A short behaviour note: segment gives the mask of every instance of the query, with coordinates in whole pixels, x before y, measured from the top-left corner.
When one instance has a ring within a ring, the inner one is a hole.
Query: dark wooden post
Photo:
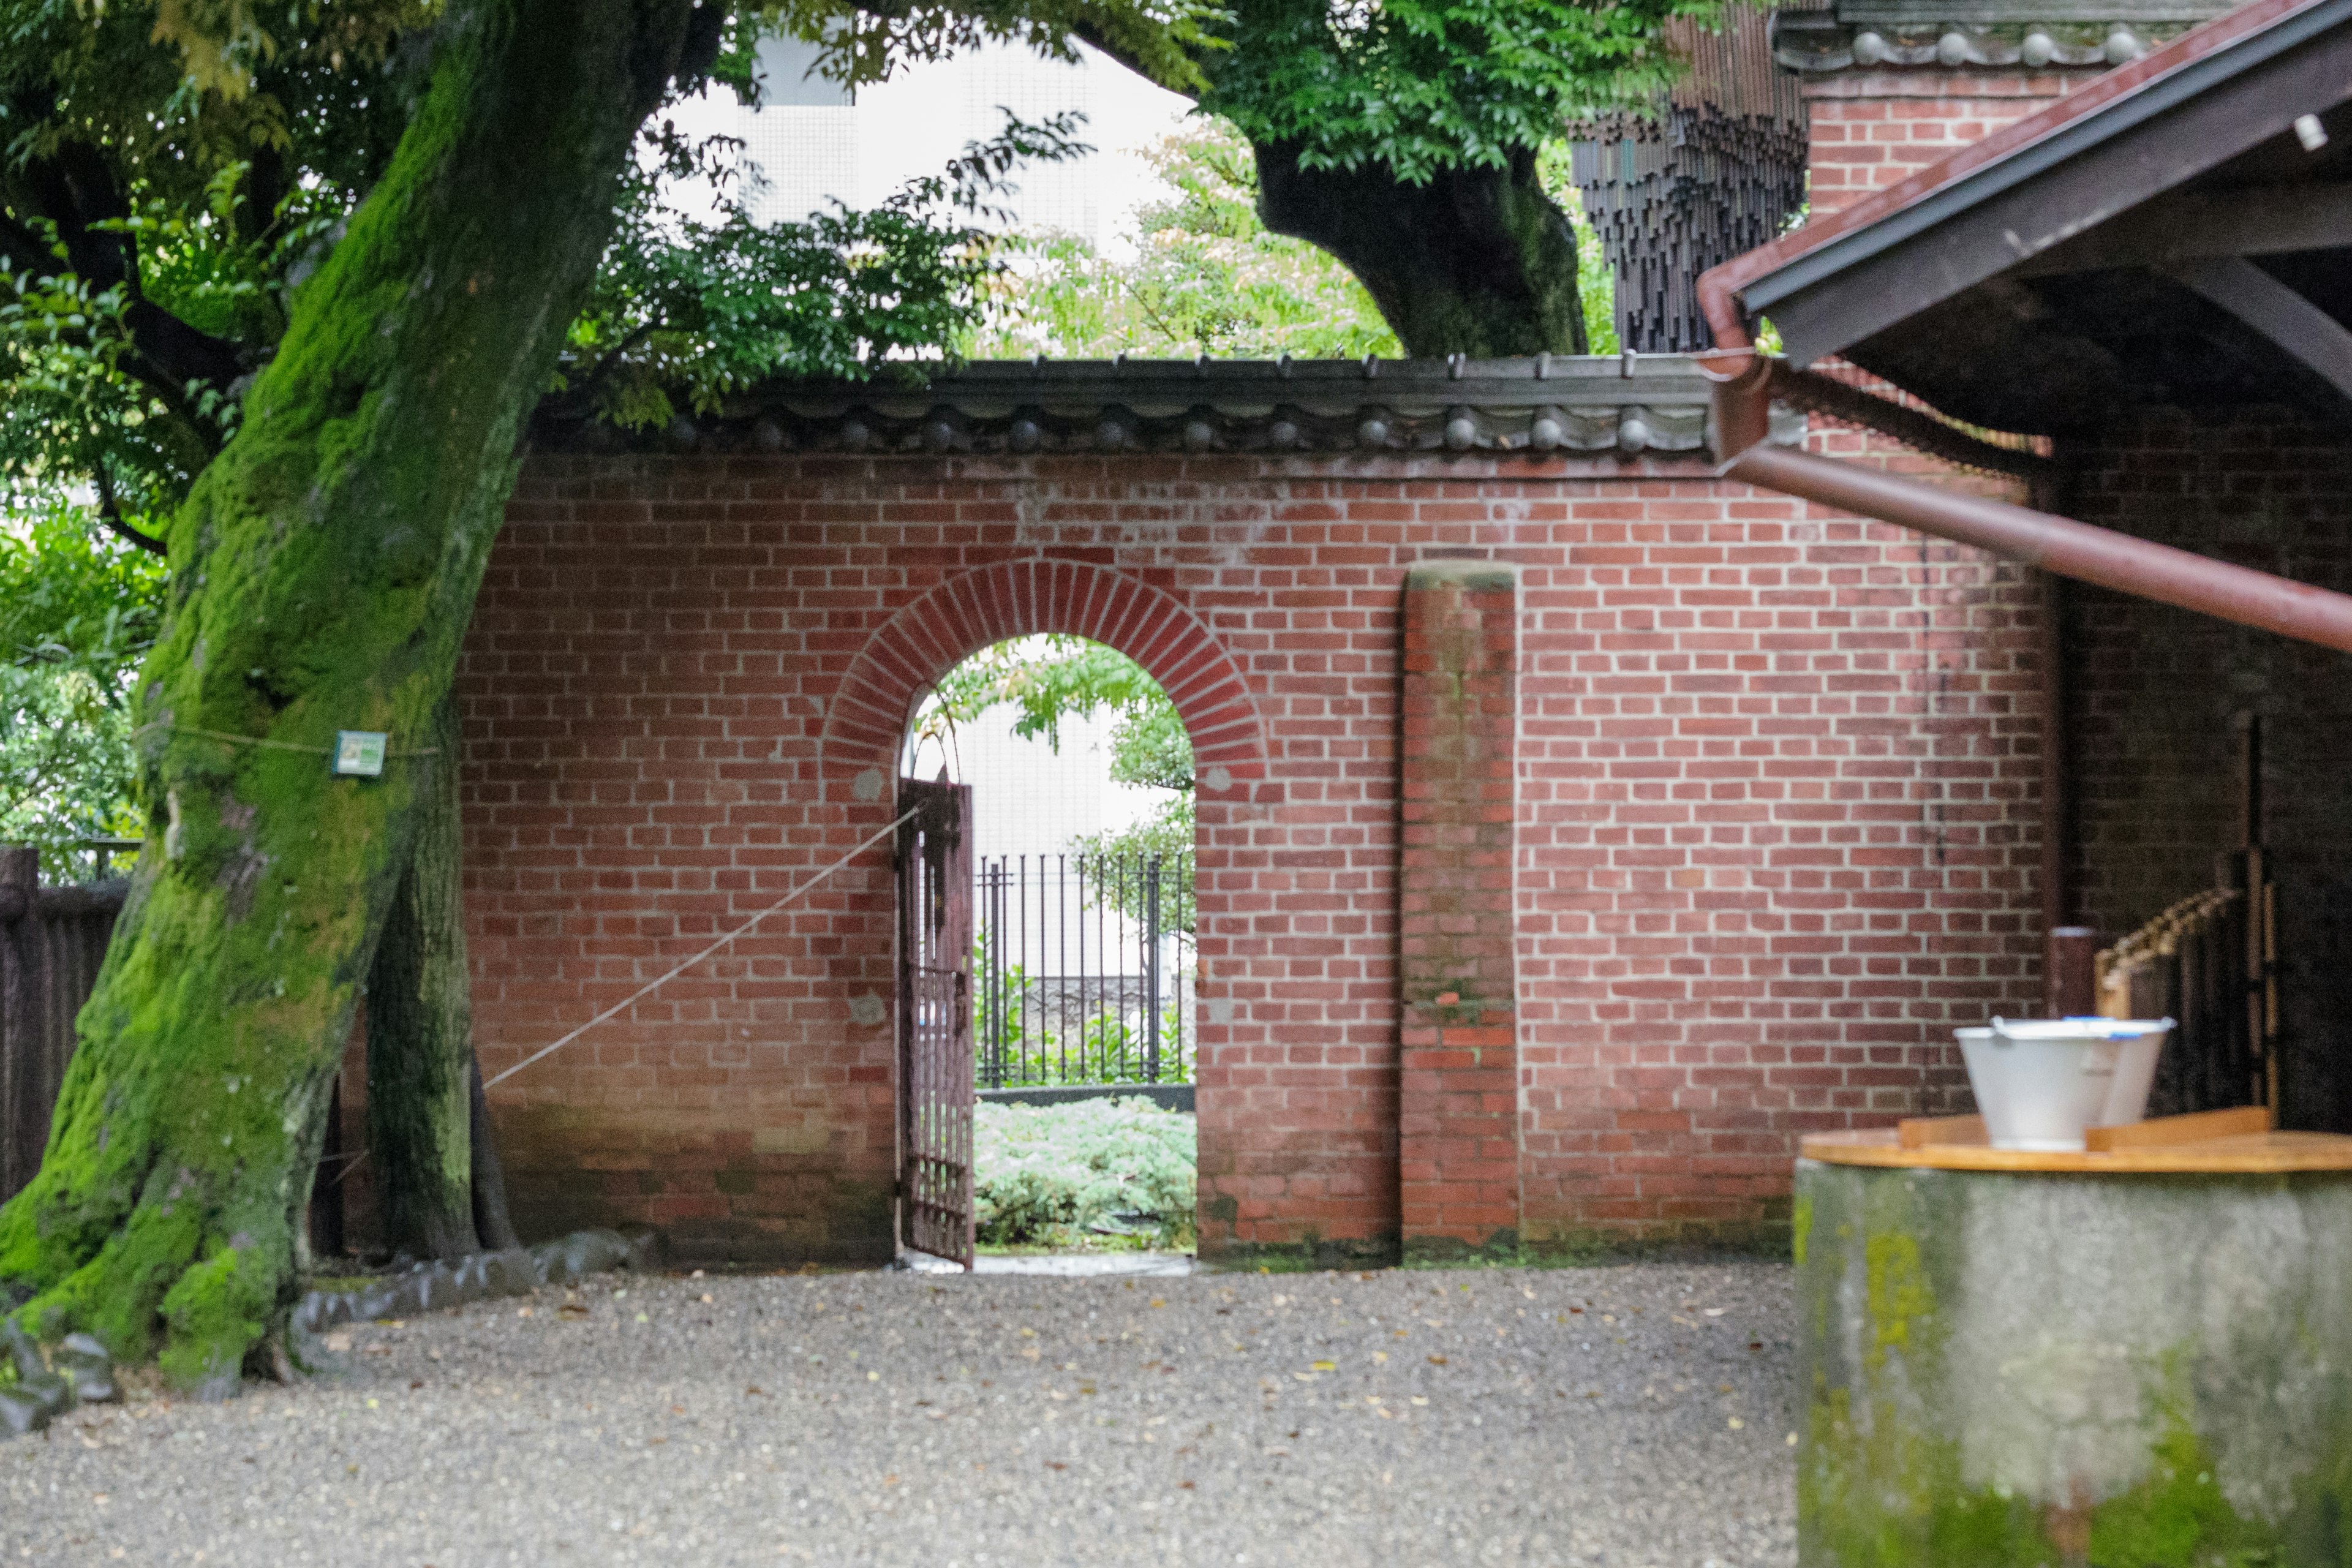
[[[0,846],[0,1201],[21,1190],[37,1169],[47,1141],[50,1103],[38,1084],[43,1060],[40,960],[44,944],[37,915],[38,854],[32,847]]]

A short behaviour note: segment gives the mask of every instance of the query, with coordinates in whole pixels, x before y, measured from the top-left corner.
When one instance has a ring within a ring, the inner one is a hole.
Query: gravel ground
[[[0,1444],[0,1561],[434,1566],[492,1563],[1350,1564],[1589,1563],[1645,1568],[1744,1568],[1792,1562],[1790,1307],[1787,1269],[1758,1262],[1581,1269],[1076,1279],[905,1274],[608,1279],[338,1334],[345,1370],[300,1387],[261,1387],[224,1406],[142,1398],[68,1416],[46,1437]]]

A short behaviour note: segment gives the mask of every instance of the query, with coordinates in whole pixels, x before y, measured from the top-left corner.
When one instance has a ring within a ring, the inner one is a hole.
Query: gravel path
[[[344,1330],[348,1368],[337,1377],[206,1406],[147,1398],[68,1415],[46,1437],[0,1444],[0,1562],[279,1563],[452,1568],[478,1563],[1343,1564],[1590,1563],[1646,1568],[1754,1568],[1792,1562],[1789,1275],[1762,1263],[1552,1270],[1093,1279],[882,1274],[702,1279],[615,1277],[406,1322]]]

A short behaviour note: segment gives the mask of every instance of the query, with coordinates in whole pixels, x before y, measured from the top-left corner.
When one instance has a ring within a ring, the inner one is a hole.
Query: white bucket
[[[2125,1124],[2143,1119],[2158,1055],[2174,1023],[2086,1018],[2013,1024],[1996,1018],[1990,1026],[1956,1030],[1989,1141],[1995,1148],[2050,1152],[2082,1151],[2087,1127]]]

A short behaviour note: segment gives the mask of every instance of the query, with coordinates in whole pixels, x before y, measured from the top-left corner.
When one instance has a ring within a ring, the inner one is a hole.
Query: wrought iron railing
[[[978,1086],[982,1089],[1192,1081],[1196,1028],[1193,991],[1192,862],[1189,856],[1009,856],[980,862],[976,869],[973,1013]]]

